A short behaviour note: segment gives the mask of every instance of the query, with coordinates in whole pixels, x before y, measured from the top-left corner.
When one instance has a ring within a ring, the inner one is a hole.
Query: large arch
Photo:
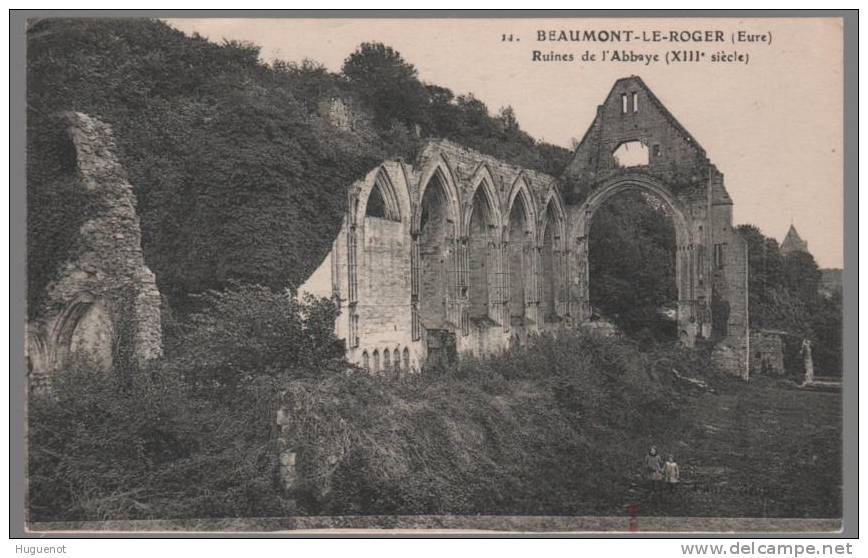
[[[698,270],[701,266],[696,252],[701,252],[703,245],[694,241],[687,210],[679,199],[659,180],[643,173],[625,173],[609,180],[593,191],[576,213],[572,236],[576,237],[574,288],[571,298],[577,307],[579,320],[586,320],[590,315],[590,273],[588,257],[590,227],[595,214],[609,199],[625,191],[640,191],[650,194],[662,202],[672,219],[676,237],[676,267],[675,272],[678,301],[677,321],[679,334],[685,343],[692,345],[696,335],[695,325],[696,299],[695,286]]]
[[[468,310],[470,319],[479,322],[497,322],[500,318],[497,311],[500,260],[499,262],[500,241],[499,237],[502,225],[502,218],[492,176],[486,166],[482,165],[471,183],[469,194],[469,201],[465,203],[463,219],[467,250],[465,257],[468,279]]]
[[[507,313],[504,317],[504,324],[522,326],[537,319],[535,310],[536,296],[536,233],[537,213],[533,198],[523,175],[519,175],[512,187],[508,201],[507,221],[504,227],[504,258],[506,286],[505,290]]]

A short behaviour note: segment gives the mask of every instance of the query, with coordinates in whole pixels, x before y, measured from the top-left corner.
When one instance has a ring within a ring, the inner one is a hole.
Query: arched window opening
[[[532,271],[532,241],[529,216],[530,212],[524,194],[519,194],[514,201],[509,216],[508,243],[508,264],[509,302],[510,320],[513,325],[521,325],[525,323],[525,314],[527,287],[530,283]]]
[[[419,248],[420,281],[419,288],[419,314],[422,326],[427,329],[444,329],[447,321],[446,311],[448,286],[453,283],[450,273],[450,264],[453,257],[451,244],[453,237],[452,224],[449,219],[449,198],[441,177],[436,173],[426,187],[422,198],[418,244]]]
[[[402,354],[403,358],[403,369],[406,371],[410,371],[410,355],[409,351],[407,347],[405,347]]]
[[[365,209],[365,213],[366,217],[378,218],[393,221],[400,221],[401,219],[397,196],[393,187],[387,176],[382,172],[380,172],[368,196]]]
[[[490,201],[485,193],[483,185],[479,185],[473,199],[470,221],[468,227],[468,262],[470,281],[469,299],[470,303],[469,315],[471,320],[479,322],[487,321],[492,322],[495,315],[492,306],[492,294],[495,288],[496,274],[496,238],[497,232],[494,214]]]
[[[639,141],[629,141],[620,144],[613,153],[616,165],[620,167],[648,166],[649,162],[649,149],[645,144]]]
[[[369,355],[367,351],[364,351],[362,355],[362,367],[366,370],[370,371],[370,366]]]
[[[401,370],[401,355],[399,351],[399,347],[395,347],[393,354],[393,366],[396,372]]]
[[[386,219],[386,208],[384,199],[379,187],[376,184],[372,189],[367,200],[366,211],[366,216],[369,217],[381,218]]]
[[[383,368],[386,372],[387,371],[391,368],[391,363],[390,352],[388,348],[384,350],[383,357]]]
[[[371,369],[375,372],[379,372],[380,370],[380,356],[378,350],[375,349],[372,354],[372,361],[373,368]]]

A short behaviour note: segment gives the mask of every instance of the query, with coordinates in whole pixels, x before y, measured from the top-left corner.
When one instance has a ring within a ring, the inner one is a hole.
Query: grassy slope
[[[488,361],[468,364],[447,376],[396,380],[362,377],[338,388],[321,383],[294,390],[294,402],[307,402],[299,416],[318,417],[317,435],[299,446],[316,464],[338,455],[338,464],[319,503],[303,500],[302,510],[325,515],[372,514],[624,515],[627,504],[637,504],[639,515],[727,517],[841,517],[840,394],[801,391],[788,381],[759,378],[747,384],[708,368],[700,354],[670,348],[641,353],[628,343],[570,337]],[[684,482],[675,494],[653,493],[641,480],[641,460],[651,444],[675,455],[682,468]],[[685,375],[703,378],[715,391],[701,391],[673,378],[672,367]],[[322,470],[303,473],[322,478]]]
[[[716,394],[704,394],[690,399],[677,423],[661,426],[656,442],[666,451],[675,452],[685,483],[675,495],[655,494],[637,487],[624,496],[638,504],[640,514],[653,515],[744,517],[841,517],[841,393],[801,391],[788,382],[757,378],[747,385],[731,384]]]

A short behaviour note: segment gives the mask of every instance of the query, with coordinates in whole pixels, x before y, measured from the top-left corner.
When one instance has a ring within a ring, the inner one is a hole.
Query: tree
[[[49,116],[69,109],[84,112],[112,126],[117,155],[135,191],[145,260],[173,307],[183,312],[187,294],[223,288],[232,281],[256,283],[279,289],[303,283],[325,257],[340,226],[346,200],[346,188],[388,155],[385,142],[339,133],[308,114],[317,101],[306,98],[321,88],[340,85],[342,78],[304,62],[297,71],[270,68],[259,61],[257,47],[236,43],[214,44],[199,36],[189,37],[159,21],[140,18],[46,18],[32,25],[28,35],[27,101],[28,107],[28,194],[39,203],[28,205],[28,241],[34,261],[28,263],[32,292],[38,294],[65,257],[67,243],[86,215],[72,195],[83,189],[57,186],[58,179],[76,176],[74,169],[66,171],[68,154],[56,146],[62,131]]]
[[[754,328],[766,328],[786,331],[794,336],[787,341],[786,361],[792,363],[799,361],[793,353],[801,346],[796,341],[806,337],[812,341],[815,366],[819,374],[834,375],[841,373],[842,340],[841,336],[843,315],[840,296],[825,298],[819,293],[821,274],[813,257],[807,252],[794,252],[783,256],[775,239],[766,237],[754,225],[741,225],[738,230],[748,244],[750,325]]]
[[[405,123],[416,123],[425,124],[425,111],[428,101],[426,89],[419,80],[416,68],[402,58],[399,52],[381,43],[364,43],[345,60],[342,69],[342,73],[362,99],[373,111],[376,123],[384,127],[393,118]]]
[[[783,259],[783,280],[786,287],[804,301],[808,302],[818,296],[821,274],[813,256],[805,252],[797,251],[786,255]]]
[[[190,382],[199,387],[215,386],[231,396],[240,385],[252,382],[261,377],[308,377],[342,369],[344,349],[341,341],[335,336],[334,327],[337,310],[332,301],[306,295],[301,302],[287,291],[275,292],[264,286],[236,284],[222,292],[212,291],[197,296],[201,309],[190,316],[188,325],[177,345],[181,350],[172,357],[172,367],[183,372]]]
[[[514,109],[510,106],[500,108],[497,118],[502,124],[505,131],[510,132],[519,130],[518,123]]]

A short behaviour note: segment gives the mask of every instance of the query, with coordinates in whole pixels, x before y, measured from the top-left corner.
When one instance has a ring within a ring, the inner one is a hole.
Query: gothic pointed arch
[[[422,203],[428,190],[433,187],[439,187],[444,197],[444,206],[447,211],[447,219],[457,226],[460,222],[460,197],[454,171],[445,156],[441,153],[436,156],[422,173],[418,188],[417,209],[413,217],[413,225],[411,231],[417,233],[420,229],[422,214]]]
[[[362,217],[371,217],[380,218],[392,221],[402,221],[402,212],[399,194],[385,166],[379,166],[373,181],[369,187],[363,187],[359,194],[360,200],[357,209],[357,222],[362,222]]]
[[[467,280],[468,319],[476,322],[481,326],[493,325],[500,320],[497,309],[499,301],[499,285],[501,269],[500,254],[500,237],[502,229],[502,220],[493,177],[487,166],[483,163],[477,170],[472,180],[464,210],[464,225],[466,240],[465,260]]]
[[[562,201],[556,188],[552,187],[545,196],[540,218],[539,231],[539,283],[540,317],[545,322],[559,322],[568,312],[566,288],[569,283],[566,244],[566,217]]]
[[[620,173],[599,185],[575,213],[575,221],[572,232],[578,239],[578,244],[574,247],[576,266],[574,281],[576,285],[576,300],[570,301],[578,307],[581,320],[590,316],[590,268],[588,260],[589,237],[593,220],[598,210],[611,198],[626,191],[638,191],[649,195],[660,202],[664,211],[672,218],[676,239],[675,279],[678,296],[677,318],[679,331],[694,331],[694,323],[697,318],[697,301],[699,288],[703,286],[705,267],[704,240],[702,226],[698,226],[696,234],[691,230],[688,219],[689,215],[682,201],[669,190],[659,179],[642,172]]]
[[[502,227],[503,221],[500,208],[499,198],[496,191],[494,178],[487,164],[483,163],[478,167],[470,181],[470,186],[467,192],[467,198],[464,203],[462,224],[464,228],[464,234],[469,236],[469,228],[472,215],[474,208],[474,200],[478,194],[483,195],[490,210],[490,222],[499,228]]]
[[[60,369],[67,364],[70,355],[78,353],[87,353],[106,369],[111,367],[115,339],[114,324],[103,303],[90,295],[82,294],[69,303],[55,322],[50,333],[49,346],[53,348],[51,357],[53,369]]]
[[[430,164],[420,183],[418,205],[414,215],[412,228],[413,246],[411,255],[413,330],[413,340],[420,339],[422,329],[454,329],[461,321],[458,300],[462,295],[463,262],[464,246],[459,240],[460,214],[460,199],[452,170],[445,158],[440,153]]]
[[[563,238],[566,238],[566,213],[563,200],[559,192],[556,187],[552,186],[546,193],[542,206],[542,211],[540,216],[539,231],[539,236],[542,238],[547,232],[548,227],[552,226],[556,227],[555,234]]]
[[[537,211],[525,175],[520,174],[513,183],[508,200],[508,213],[503,235],[505,268],[504,275],[506,285],[503,290],[507,300],[503,317],[505,326],[509,325],[524,326],[536,321],[535,306],[538,296],[536,283],[537,267],[536,247]]]
[[[512,217],[517,203],[521,204],[526,219],[527,231],[531,233],[532,237],[536,239],[537,208],[527,179],[522,171],[516,178],[510,188],[510,192],[507,201],[507,221],[504,226],[509,226],[509,221]]]
[[[629,190],[636,190],[645,192],[660,200],[664,205],[667,211],[673,218],[679,242],[688,242],[690,235],[686,211],[681,201],[657,179],[644,173],[625,173],[607,181],[593,192],[584,203],[580,212],[581,222],[585,228],[581,232],[587,235],[587,230],[595,212],[611,198],[620,193]]]

